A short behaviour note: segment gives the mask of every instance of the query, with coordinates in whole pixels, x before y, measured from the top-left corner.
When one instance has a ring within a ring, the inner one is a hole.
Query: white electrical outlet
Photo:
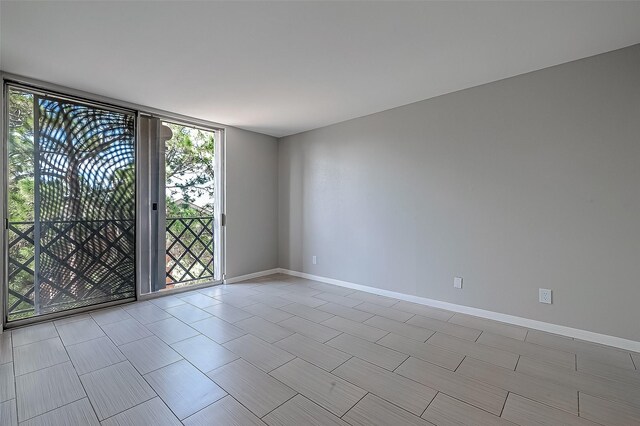
[[[312,262],[315,266],[317,263],[317,258],[314,254],[314,256],[312,256]]]
[[[456,288],[461,289],[462,287],[463,282],[463,278],[461,277],[454,277],[454,288]]]
[[[552,290],[550,289],[544,289],[540,288],[539,291],[539,302],[541,303],[548,304],[552,304]]]

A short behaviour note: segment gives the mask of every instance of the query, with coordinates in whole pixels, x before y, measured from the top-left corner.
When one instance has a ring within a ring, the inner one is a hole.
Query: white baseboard
[[[230,284],[251,279],[269,275],[280,273],[281,270],[278,268],[274,268],[276,269],[271,269],[244,275],[224,279],[224,284]]]
[[[640,342],[598,333],[540,321],[501,313],[441,301],[367,286],[291,270],[280,268],[274,272],[308,279],[389,297],[447,310],[471,315],[556,334],[636,352],[640,352]]]

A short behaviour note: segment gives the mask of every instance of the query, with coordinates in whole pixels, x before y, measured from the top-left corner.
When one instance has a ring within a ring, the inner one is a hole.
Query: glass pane
[[[9,320],[76,308],[135,296],[135,120],[133,115],[93,107],[49,96],[43,97],[12,88],[9,92],[9,145],[8,149],[9,195],[8,205],[9,221]]]

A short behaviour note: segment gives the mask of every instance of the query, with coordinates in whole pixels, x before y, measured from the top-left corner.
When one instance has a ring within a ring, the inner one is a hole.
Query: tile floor
[[[640,354],[613,348],[289,276],[275,275],[236,284],[208,288],[98,311],[4,332],[0,337],[0,425],[206,425],[431,425],[640,425]]]

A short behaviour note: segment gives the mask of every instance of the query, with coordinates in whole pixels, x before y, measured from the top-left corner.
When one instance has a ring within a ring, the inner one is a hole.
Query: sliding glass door
[[[134,112],[98,105],[18,86],[7,85],[6,90],[6,181],[5,242],[6,256],[5,317],[8,322],[109,302],[134,298],[136,294],[135,280],[136,270],[136,121]]]

